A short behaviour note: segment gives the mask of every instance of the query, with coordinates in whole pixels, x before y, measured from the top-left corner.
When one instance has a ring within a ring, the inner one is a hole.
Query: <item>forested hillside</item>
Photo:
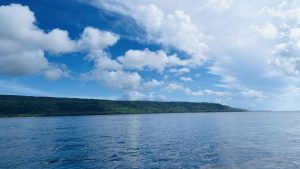
[[[18,96],[4,95],[0,95],[0,117],[27,116],[54,116],[77,115],[93,115],[116,114],[127,114],[150,113],[173,113],[196,112],[222,112],[245,111],[243,110],[229,107],[224,105],[213,103],[204,103],[182,102],[166,102],[144,101],[117,101],[107,100],[87,99],[65,98],[41,97]]]

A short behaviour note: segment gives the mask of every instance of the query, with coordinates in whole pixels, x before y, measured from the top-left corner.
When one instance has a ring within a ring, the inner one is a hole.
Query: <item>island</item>
[[[185,113],[208,112],[242,112],[247,110],[235,108],[221,104],[201,102],[202,103],[190,102],[172,102],[150,101],[132,101],[110,100],[89,99],[71,98],[43,97],[26,96],[6,95],[0,95],[0,117],[11,117],[38,116],[65,116],[88,115],[100,115],[123,114],[133,114],[168,113]]]

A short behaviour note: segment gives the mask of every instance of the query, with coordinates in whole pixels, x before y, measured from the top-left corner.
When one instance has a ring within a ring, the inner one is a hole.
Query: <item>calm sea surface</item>
[[[0,118],[0,168],[7,169],[13,168],[22,169],[35,169],[44,168],[55,169],[70,168],[74,169],[97,168],[168,168],[172,169],[181,168],[231,168],[252,169],[256,168],[263,169],[287,168],[292,169],[300,168],[300,113],[294,112],[248,112],[246,113],[202,113],[168,114],[128,115],[89,116],[67,117],[44,117],[22,118]]]

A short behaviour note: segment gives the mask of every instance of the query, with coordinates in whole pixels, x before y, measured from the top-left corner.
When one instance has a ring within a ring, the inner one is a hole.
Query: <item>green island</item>
[[[25,96],[5,95],[0,95],[0,117],[8,117],[41,116],[63,116],[90,115],[99,115],[122,114],[130,114],[163,113],[181,113],[190,112],[188,113],[197,112],[236,112],[247,111],[242,109],[234,108],[225,105],[214,103],[209,103],[203,102],[199,103],[193,102],[171,102],[149,101],[128,101],[106,100],[90,99],[68,98],[42,97]]]

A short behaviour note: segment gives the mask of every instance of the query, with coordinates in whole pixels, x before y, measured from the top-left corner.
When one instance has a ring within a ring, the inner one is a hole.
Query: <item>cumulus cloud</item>
[[[1,41],[9,42],[8,46],[9,48],[5,48],[6,52],[13,52],[17,49],[26,50],[38,50],[36,49],[48,50],[55,53],[60,53],[73,51],[75,47],[75,43],[71,40],[70,40],[68,36],[68,32],[58,29],[54,29],[47,33],[42,30],[35,25],[36,21],[34,14],[29,8],[28,6],[23,6],[19,4],[12,4],[7,6],[4,5],[0,6],[0,19],[2,25],[0,29],[0,33]]]
[[[59,64],[57,65],[52,65],[47,68],[44,72],[43,75],[46,80],[50,81],[54,81],[59,79],[63,77],[71,77],[70,73],[66,66],[67,65]]]
[[[46,52],[56,55],[72,52],[87,51],[87,59],[95,61],[97,67],[107,68],[108,67],[115,69],[120,66],[118,62],[112,60],[104,50],[104,49],[113,45],[118,41],[119,37],[112,33],[104,31],[91,27],[86,27],[78,40],[71,40],[69,37],[68,32],[57,28],[46,32],[36,26],[36,19],[33,12],[29,8],[28,6],[23,6],[19,4],[13,4],[5,6],[5,5],[0,6],[0,18],[2,26],[0,28],[0,74],[12,76],[30,75],[36,73],[42,73],[45,79],[53,81],[63,77],[70,77],[70,73],[65,65],[61,64],[49,63],[45,55]]]
[[[166,91],[171,93],[172,92],[176,91],[180,91],[186,94],[186,95],[193,96],[203,96],[203,92],[201,90],[195,91],[191,90],[191,89],[180,84],[172,83],[170,83],[166,85],[165,88]]]
[[[75,47],[75,42],[70,39],[67,31],[61,30],[57,28],[44,35],[44,39],[43,37],[40,42],[39,42],[41,46],[42,47],[48,51],[52,52],[57,54],[62,53],[72,52],[76,50]]]
[[[175,73],[173,74],[179,75],[183,74],[188,73],[191,71],[189,68],[184,68],[186,67],[182,68],[173,68],[169,69],[170,74],[171,73]]]
[[[97,69],[112,70],[118,70],[122,69],[122,65],[117,61],[111,58],[109,54],[103,50],[92,50],[91,52],[90,50],[86,56],[86,59],[95,63],[94,67]]]
[[[141,78],[141,77],[138,73],[134,72],[133,73],[120,70],[112,71],[97,69],[95,69],[88,73],[82,74],[81,77],[84,80],[95,80],[109,87],[120,89],[126,91],[134,91],[140,88]]]
[[[75,48],[75,42],[71,40],[68,36],[68,32],[58,29],[54,29],[47,33],[40,29],[35,25],[36,20],[35,19],[34,14],[27,6],[23,6],[19,4],[13,4],[6,6],[0,6],[0,18],[1,22],[0,33],[0,74],[15,76],[26,75],[36,73],[53,68],[48,62],[44,55],[46,50],[55,54],[73,51]],[[54,68],[57,70],[60,68]]]
[[[161,50],[154,52],[150,51],[147,49],[143,50],[129,50],[123,55],[125,56],[120,56],[117,60],[122,64],[124,68],[131,69],[143,70],[145,68],[156,70],[162,73],[166,67],[182,65],[186,64],[186,62],[178,58],[176,54],[174,55],[168,56],[165,52]]]
[[[264,7],[260,12],[267,16],[271,18],[276,18],[276,23],[280,29],[278,31],[281,36],[277,38],[272,50],[268,59],[268,63],[273,71],[286,76],[295,78],[299,77],[300,67],[300,56],[299,58],[300,50],[300,29],[298,23],[300,20],[299,14],[300,8],[300,4],[296,2],[291,2],[285,1],[274,7]]]
[[[152,79],[152,80],[145,82],[143,85],[145,89],[151,89],[162,86],[164,83],[164,81],[159,81],[155,79]]]
[[[28,51],[24,50],[26,51],[17,51],[12,53],[0,54],[0,74],[15,76],[26,75],[32,74],[48,68],[48,62],[44,55],[43,51],[39,50],[32,51]]]
[[[300,48],[295,44],[291,42],[289,43],[284,43],[276,45],[275,49],[272,52],[272,54],[269,59],[269,63],[272,67],[274,69],[279,72],[289,76],[294,76],[298,77],[300,74],[300,58],[298,54],[300,53]]]
[[[180,77],[180,80],[186,82],[192,82],[194,80],[190,77]]]
[[[192,91],[191,89],[180,84],[174,83],[168,83],[165,87],[165,89],[166,91],[171,93],[175,91],[180,91],[186,94],[186,95],[193,96],[203,96],[203,92],[200,90],[196,91]]]
[[[98,7],[103,8],[129,16],[135,19],[139,25],[145,29],[148,34],[147,37],[148,41],[157,43],[166,46],[170,46],[178,49],[187,53],[191,57],[187,61],[189,62],[188,66],[194,66],[201,65],[208,58],[205,54],[207,47],[205,41],[208,37],[205,36],[202,32],[192,21],[192,20],[188,14],[181,10],[176,10],[168,13],[156,5],[152,3],[148,3],[142,4],[139,2],[134,3],[134,1],[101,1],[93,0],[89,2]]]
[[[77,43],[78,48],[82,49],[83,50],[91,50],[89,51],[98,50],[102,50],[113,45],[119,40],[119,36],[110,32],[104,31],[102,31],[93,27],[86,27],[81,35],[81,36]]]
[[[132,16],[137,20],[147,29],[150,34],[150,39],[159,43],[172,46],[188,53],[192,57],[189,65],[197,65],[202,64],[206,57],[204,54],[204,52],[207,46],[204,42],[205,37],[201,31],[199,30],[197,26],[193,24],[191,18],[184,11],[178,10],[174,11],[174,13],[165,14],[160,8],[154,5],[145,6],[141,5],[142,6],[138,6],[137,14]],[[156,20],[155,27],[153,27],[153,23],[150,18],[159,18]]]
[[[174,83],[168,83],[165,87],[164,89],[168,92],[181,91],[185,93],[186,95],[195,96],[203,96],[203,92],[200,90],[196,91],[192,91],[191,89],[180,84]]]
[[[109,88],[116,89],[123,93],[121,99],[134,100],[138,100],[145,99],[147,96],[140,92],[142,77],[136,72],[125,71],[123,63],[117,60],[112,58],[106,49],[116,44],[119,39],[119,36],[110,32],[104,31],[91,27],[86,27],[77,42],[78,49],[88,52],[85,58],[86,60],[94,62],[94,68],[89,72],[81,74],[81,79],[85,81],[93,80],[98,82],[103,85]]]
[[[142,82],[142,77],[136,72],[129,72],[122,70],[109,70],[95,69],[88,73],[83,74],[81,75],[81,79],[86,81],[90,80],[94,80],[106,86],[106,87],[115,89],[119,91],[121,91],[122,96],[118,99],[125,100],[144,100],[157,101],[166,100],[165,96],[152,91],[152,89],[159,87],[164,85],[164,82],[153,79],[150,81],[143,83]],[[147,92],[148,90],[152,92],[148,93]]]
[[[81,35],[79,40],[77,42],[77,46],[79,50],[82,50],[87,52],[86,59],[90,61],[94,61],[95,63],[95,68],[98,69],[103,69],[108,70],[106,69],[116,70],[121,68],[121,65],[116,61],[111,58],[109,54],[105,50],[110,47],[116,44],[119,39],[119,36],[110,32],[104,31],[102,31],[96,28],[92,27],[86,27]]]

